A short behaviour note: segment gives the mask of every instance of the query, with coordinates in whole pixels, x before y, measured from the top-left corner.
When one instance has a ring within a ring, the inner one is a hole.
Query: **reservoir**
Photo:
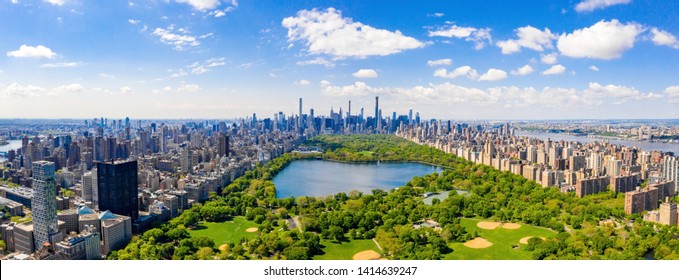
[[[296,197],[301,196],[323,197],[341,192],[347,193],[354,189],[368,195],[375,188],[387,190],[404,185],[415,176],[422,176],[435,172],[442,172],[441,168],[425,164],[400,162],[401,163],[347,163],[317,160],[296,160],[291,163],[273,178],[278,198]]]

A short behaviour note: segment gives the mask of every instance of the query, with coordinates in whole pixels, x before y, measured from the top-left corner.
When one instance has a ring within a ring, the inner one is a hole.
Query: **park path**
[[[377,241],[373,238],[372,240],[380,250],[381,251],[383,251],[382,247],[381,247]]]

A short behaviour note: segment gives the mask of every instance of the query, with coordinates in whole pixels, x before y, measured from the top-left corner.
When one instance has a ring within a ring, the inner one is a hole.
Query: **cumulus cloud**
[[[66,0],[47,0],[44,2],[47,2],[53,5],[60,6],[64,5],[66,2]]]
[[[565,67],[559,64],[555,65],[553,65],[553,66],[546,70],[541,73],[543,75],[559,75],[564,73],[566,69]]]
[[[530,87],[503,86],[484,89],[460,86],[447,82],[439,84],[431,84],[423,86],[403,87],[374,87],[362,82],[358,82],[344,86],[334,85],[327,81],[321,81],[321,94],[336,97],[384,95],[405,103],[430,104],[465,104],[494,105],[506,108],[533,108],[537,106],[547,108],[571,108],[594,107],[610,104],[619,104],[632,100],[644,100],[661,98],[661,95],[652,93],[643,93],[633,88],[613,85],[601,85],[597,83],[590,83],[588,87],[582,90],[574,88],[545,87],[541,89]],[[665,89],[666,94],[675,94],[675,102],[679,102],[679,85]]]
[[[40,65],[41,68],[65,68],[78,67],[84,65],[84,63],[82,62],[63,62],[61,63],[49,63]]]
[[[37,86],[31,85],[24,86],[20,84],[16,83],[12,83],[4,88],[2,95],[4,97],[32,97],[37,96],[45,92],[45,89]]]
[[[160,28],[155,29],[152,34],[159,37],[161,42],[171,46],[176,50],[185,50],[186,48],[200,45],[199,40],[194,36],[188,35],[189,32],[185,29],[181,28],[177,30],[180,33],[184,33],[183,35],[181,34],[174,33],[174,26],[171,26],[166,29]]]
[[[663,92],[668,95],[667,96],[671,104],[672,103],[679,103],[679,86],[669,86],[671,87],[667,87]]]
[[[502,41],[498,41],[496,45],[501,49],[503,54],[510,54],[518,52],[523,48],[526,48],[541,52],[545,49],[549,49],[553,48],[552,40],[556,39],[556,35],[551,33],[551,32],[547,27],[543,30],[538,29],[529,25],[524,27],[521,27],[515,30],[518,39],[514,39]]]
[[[432,14],[427,14],[427,17],[434,17],[438,18],[439,17],[443,17],[444,15],[444,13],[430,13]]]
[[[674,35],[670,33],[656,28],[652,28],[651,31],[652,36],[651,39],[654,44],[664,46],[669,46],[676,49],[679,49],[679,43]]]
[[[597,71],[599,71],[599,68],[596,66],[593,65],[589,67],[589,69],[596,72]]]
[[[128,94],[132,92],[132,88],[128,86],[124,86],[120,88],[120,92],[124,94]]]
[[[7,52],[7,56],[11,57],[22,58],[46,58],[50,59],[55,57],[57,54],[47,47],[41,45],[35,46],[21,45],[18,50],[11,51]]]
[[[578,12],[590,12],[597,9],[602,9],[610,6],[623,4],[627,4],[631,2],[631,0],[585,0],[575,5],[575,10]]]
[[[52,96],[59,96],[70,93],[78,93],[83,92],[85,91],[85,87],[77,83],[71,83],[73,84],[62,85],[54,88],[50,91],[49,95]]]
[[[458,26],[450,22],[448,22],[445,26],[441,27],[436,30],[427,32],[429,37],[441,37],[465,39],[465,41],[473,42],[475,46],[475,49],[482,49],[486,43],[490,43],[492,40],[490,33],[491,29],[487,28],[483,28],[467,27]]]
[[[310,81],[303,79],[295,82],[294,81],[294,85],[305,86],[306,86],[310,85]]]
[[[493,68],[491,68],[485,73],[479,77],[479,81],[499,81],[504,79],[507,77],[507,73],[505,71]]]
[[[532,73],[535,70],[529,65],[527,64],[515,70],[511,71],[511,74],[521,76],[527,75]]]
[[[621,57],[624,52],[633,47],[637,36],[644,30],[643,27],[635,23],[621,24],[618,20],[614,19],[610,21],[603,20],[598,22],[590,27],[576,30],[569,34],[563,34],[558,38],[557,46],[562,55],[577,58],[590,58],[607,60]]]
[[[450,79],[455,78],[461,76],[465,76],[471,80],[475,80],[478,76],[477,71],[471,67],[469,66],[461,66],[449,72],[444,68],[439,69],[435,70],[434,75],[435,77],[450,78]]]
[[[375,70],[371,69],[361,69],[351,75],[357,78],[376,78],[378,77],[378,73]]]
[[[557,53],[551,53],[549,54],[542,54],[540,55],[541,59],[541,62],[544,64],[555,64],[557,61]]]
[[[177,88],[177,91],[182,92],[194,92],[198,91],[202,89],[199,85],[195,84],[183,84]]]
[[[434,66],[447,65],[451,65],[452,63],[452,59],[448,58],[444,58],[446,59],[430,60],[428,60],[427,63],[428,66]]]
[[[195,9],[200,11],[204,11],[209,10],[216,8],[219,4],[219,0],[176,0],[176,2],[181,3],[186,3],[190,5]]]
[[[351,57],[356,58],[364,58],[370,56],[385,56],[401,52],[406,50],[419,48],[425,45],[414,38],[403,35],[400,31],[390,31],[372,27],[342,16],[341,12],[333,8],[329,8],[323,11],[315,9],[298,11],[297,16],[284,18],[281,25],[288,29],[288,41],[292,43],[300,41],[307,47],[307,51],[312,54],[323,54],[331,56],[335,59],[339,59]]]

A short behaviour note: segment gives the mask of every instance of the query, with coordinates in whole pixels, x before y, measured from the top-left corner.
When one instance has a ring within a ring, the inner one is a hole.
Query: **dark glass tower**
[[[116,214],[128,216],[134,221],[138,218],[138,185],[137,172],[138,168],[137,161],[132,161],[111,163],[103,162],[97,162],[98,207],[102,211],[108,210]]]

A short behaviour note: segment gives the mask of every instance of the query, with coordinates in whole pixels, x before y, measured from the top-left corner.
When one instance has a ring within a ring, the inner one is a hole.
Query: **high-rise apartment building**
[[[675,192],[679,192],[679,160],[677,157],[669,156],[665,156],[663,160],[662,175],[665,180],[674,182],[674,186]]]
[[[54,163],[46,161],[35,161],[32,166],[33,188],[33,195],[31,203],[32,209],[34,238],[35,248],[38,249],[42,247],[45,242],[54,243],[61,241],[61,234],[59,230],[57,219],[57,205],[56,196],[57,192],[55,178],[55,167]]]
[[[135,220],[137,219],[139,210],[138,205],[138,185],[137,172],[138,168],[136,160],[132,161],[108,163],[97,162],[97,185],[99,199],[98,200],[99,209],[103,211],[108,210],[116,214],[128,216]]]

